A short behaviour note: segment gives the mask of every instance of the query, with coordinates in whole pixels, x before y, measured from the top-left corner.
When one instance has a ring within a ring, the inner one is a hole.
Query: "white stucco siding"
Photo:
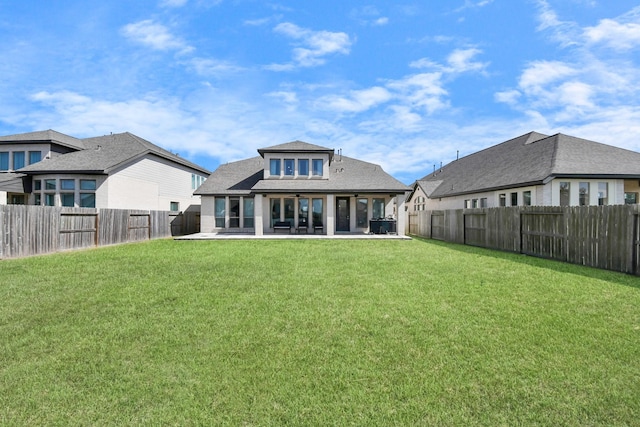
[[[162,210],[169,210],[172,202],[178,202],[180,210],[185,210],[192,205],[200,205],[200,196],[193,196],[192,179],[192,173],[197,173],[188,168],[155,156],[149,155],[131,164],[127,165],[109,176],[108,181],[109,207],[116,208]]]

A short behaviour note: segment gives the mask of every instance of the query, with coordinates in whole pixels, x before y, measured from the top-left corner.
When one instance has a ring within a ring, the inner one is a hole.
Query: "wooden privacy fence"
[[[199,212],[188,212],[184,213],[161,211],[72,208],[18,205],[0,205],[0,259],[11,258],[50,253],[67,250],[116,244],[168,237],[175,235],[190,234],[199,231]]]
[[[531,255],[599,268],[640,275],[640,205],[617,205],[613,206],[549,207],[533,206],[409,212],[408,217],[409,234],[451,242]]]

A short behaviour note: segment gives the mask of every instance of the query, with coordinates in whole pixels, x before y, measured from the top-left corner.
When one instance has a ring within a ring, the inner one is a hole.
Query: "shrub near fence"
[[[0,258],[11,258],[50,253],[66,250],[108,245],[169,237],[173,235],[189,234],[199,231],[199,212],[182,213],[163,211],[76,208],[18,205],[0,205]]]
[[[409,233],[418,236],[451,242],[531,255],[599,268],[640,275],[640,205],[618,205],[613,206],[562,207],[548,207],[534,206],[410,212],[408,216]]]

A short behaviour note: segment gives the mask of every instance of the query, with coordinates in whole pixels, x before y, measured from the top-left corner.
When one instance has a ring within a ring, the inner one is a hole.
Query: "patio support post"
[[[254,220],[255,236],[261,236],[264,234],[263,223],[263,196],[260,194],[256,194],[254,201]]]
[[[335,232],[335,194],[327,194],[326,219],[326,235],[333,236]]]
[[[400,195],[396,195],[396,202],[397,210],[396,214],[397,218],[396,231],[398,236],[405,236],[405,226],[407,214],[405,211],[405,198],[403,194]]]

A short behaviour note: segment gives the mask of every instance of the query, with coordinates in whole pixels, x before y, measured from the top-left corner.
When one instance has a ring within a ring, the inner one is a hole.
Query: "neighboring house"
[[[192,193],[209,176],[209,171],[130,133],[122,133],[84,139],[79,139],[51,130],[0,137],[0,204],[21,204],[78,207],[182,211],[199,207],[200,199]]]
[[[370,229],[370,220],[390,219],[399,234],[404,234],[405,211],[404,206],[405,193],[409,188],[382,170],[380,166],[337,154],[331,149],[299,141],[295,141],[258,150],[259,156],[222,165],[215,171],[195,193],[202,197],[201,232],[246,232],[258,235],[268,232],[275,232],[280,227],[292,227],[291,232],[321,232],[326,234],[379,232],[381,229]]]
[[[408,211],[532,205],[553,206],[611,205],[639,202],[640,153],[562,134],[550,136],[532,132],[456,160],[415,182],[407,201]]]

